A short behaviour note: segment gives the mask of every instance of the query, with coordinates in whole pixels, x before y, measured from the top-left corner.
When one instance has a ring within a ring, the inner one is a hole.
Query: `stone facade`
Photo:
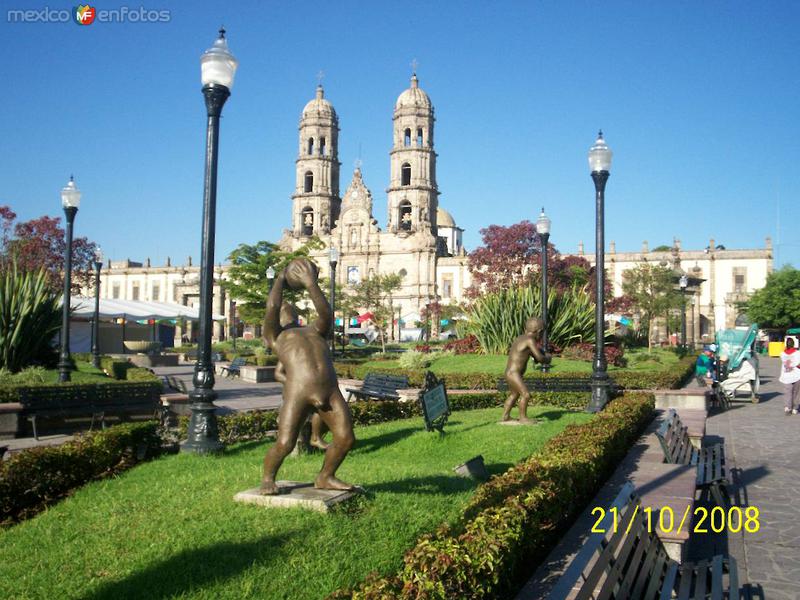
[[[397,99],[393,115],[393,144],[390,153],[390,180],[387,189],[388,222],[384,231],[372,214],[373,200],[371,191],[365,186],[360,168],[355,169],[352,180],[342,198],[338,198],[338,118],[332,105],[325,97],[320,85],[315,96],[303,109],[299,126],[299,153],[296,163],[296,191],[293,197],[292,228],[285,231],[280,245],[289,250],[296,250],[314,235],[321,239],[327,248],[311,254],[321,268],[322,276],[329,276],[328,252],[331,246],[338,248],[340,256],[336,271],[337,284],[345,286],[377,274],[398,273],[403,276],[402,287],[395,296],[395,304],[400,306],[403,318],[417,316],[425,305],[439,298],[445,302],[458,302],[468,282],[465,254],[462,243],[462,229],[458,228],[452,216],[438,206],[439,191],[436,176],[436,153],[434,147],[434,110],[429,97],[419,86],[418,78],[413,74],[409,87]]]
[[[678,273],[686,274],[691,283],[686,292],[690,296],[687,314],[687,342],[698,343],[713,341],[715,331],[746,323],[738,305],[766,284],[767,276],[773,271],[773,252],[771,239],[767,236],[764,249],[728,249],[710,240],[708,247],[701,250],[683,250],[680,240],[675,239],[671,247],[650,250],[646,241],[639,252],[617,252],[615,242],[611,242],[605,256],[606,273],[613,286],[614,296],[622,295],[622,284],[625,271],[647,262],[669,267]],[[595,254],[584,254],[582,242],[577,255],[585,258],[594,266]]]

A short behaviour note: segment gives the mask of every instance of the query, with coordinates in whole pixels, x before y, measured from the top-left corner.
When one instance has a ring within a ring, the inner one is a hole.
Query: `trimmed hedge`
[[[248,441],[258,441],[266,439],[277,429],[278,412],[274,410],[256,410],[251,412],[223,415],[217,417],[220,439],[225,445]],[[358,426],[367,426],[390,421],[422,416],[421,406],[415,402],[381,401],[360,400],[348,403],[354,424]],[[498,392],[455,394],[447,396],[452,411],[471,410],[501,406],[505,399],[505,395]],[[576,393],[533,394],[531,405],[539,404],[569,409],[582,409],[588,404],[589,394]],[[178,418],[177,433],[180,439],[185,439],[188,434],[188,416]]]
[[[676,365],[662,371],[645,371],[621,370],[609,373],[613,380],[625,389],[630,390],[645,389],[680,388],[693,374],[695,358],[682,358]],[[406,375],[409,379],[409,384],[414,387],[420,387],[424,385],[425,370],[410,370],[381,366],[336,362],[335,367],[338,377],[363,380],[367,373],[381,373],[395,375]],[[457,389],[484,390],[495,389],[500,376],[487,373],[474,372],[470,373],[450,373],[442,374],[447,383],[448,389]],[[587,378],[591,373],[584,372],[546,373],[536,372],[536,374],[525,378],[532,380],[543,378],[554,379],[564,379]]]
[[[156,456],[161,453],[161,441],[157,433],[157,425],[153,422],[118,425],[102,431],[92,432],[57,447],[36,447],[14,454],[8,460],[0,462],[0,525],[9,525],[34,515],[68,495],[77,488],[91,481],[104,478],[121,472],[140,462]]]
[[[0,403],[16,402],[20,402],[20,392],[23,388],[34,389],[38,388],[67,387],[76,387],[84,389],[107,386],[123,387],[129,385],[134,385],[139,386],[145,383],[149,383],[160,392],[162,389],[162,384],[159,378],[153,375],[146,369],[141,369],[147,373],[147,376],[137,371],[136,380],[126,381],[120,381],[111,379],[100,383],[83,383],[75,382],[48,384],[26,385],[4,385],[0,386]]]
[[[629,393],[611,403],[591,421],[582,425],[570,425],[560,434],[550,439],[540,451],[480,487],[455,524],[442,526],[434,533],[421,536],[414,547],[406,553],[401,570],[388,576],[370,575],[356,590],[340,590],[330,595],[329,599],[376,599],[380,598],[473,599],[511,596],[577,517],[611,473],[654,415],[653,395],[641,393]]]

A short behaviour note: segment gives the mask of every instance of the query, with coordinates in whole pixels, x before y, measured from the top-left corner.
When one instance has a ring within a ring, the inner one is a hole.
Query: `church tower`
[[[410,87],[401,93],[396,102],[393,119],[393,147],[390,153],[391,165],[391,180],[388,189],[388,230],[397,234],[427,232],[431,234],[435,243],[437,233],[436,216],[438,205],[438,190],[436,180],[436,154],[434,150],[434,112],[429,96],[419,87],[417,76],[413,73]]]
[[[296,162],[296,188],[293,197],[293,237],[301,237],[328,234],[338,218],[341,204],[339,195],[338,118],[332,104],[324,98],[324,91],[322,85],[318,85],[315,98],[308,102],[302,113],[299,126],[299,153]]]

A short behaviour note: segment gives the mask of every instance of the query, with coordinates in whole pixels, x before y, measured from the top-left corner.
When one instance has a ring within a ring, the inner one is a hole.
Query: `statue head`
[[[531,317],[526,321],[525,328],[525,333],[535,334],[541,332],[544,328],[544,323],[542,319],[538,317]]]
[[[299,316],[295,306],[291,303],[287,301],[284,301],[281,306],[280,319],[280,324],[283,328],[299,326]]]

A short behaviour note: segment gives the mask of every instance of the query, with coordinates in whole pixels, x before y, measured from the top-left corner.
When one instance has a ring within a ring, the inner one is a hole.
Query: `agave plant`
[[[514,339],[522,333],[527,319],[541,314],[541,291],[538,283],[534,282],[528,286],[513,288],[485,295],[474,302],[468,310],[468,330],[478,338],[482,350],[487,353],[506,353]],[[548,292],[548,339],[553,345],[564,347],[574,343],[594,341],[594,303],[585,287],[573,287],[559,294],[555,289]]]
[[[52,352],[51,341],[60,328],[60,318],[61,312],[59,296],[48,285],[47,274],[44,269],[28,272],[19,271],[16,264],[6,266],[0,274],[0,367],[15,373],[31,364],[44,359]]]

